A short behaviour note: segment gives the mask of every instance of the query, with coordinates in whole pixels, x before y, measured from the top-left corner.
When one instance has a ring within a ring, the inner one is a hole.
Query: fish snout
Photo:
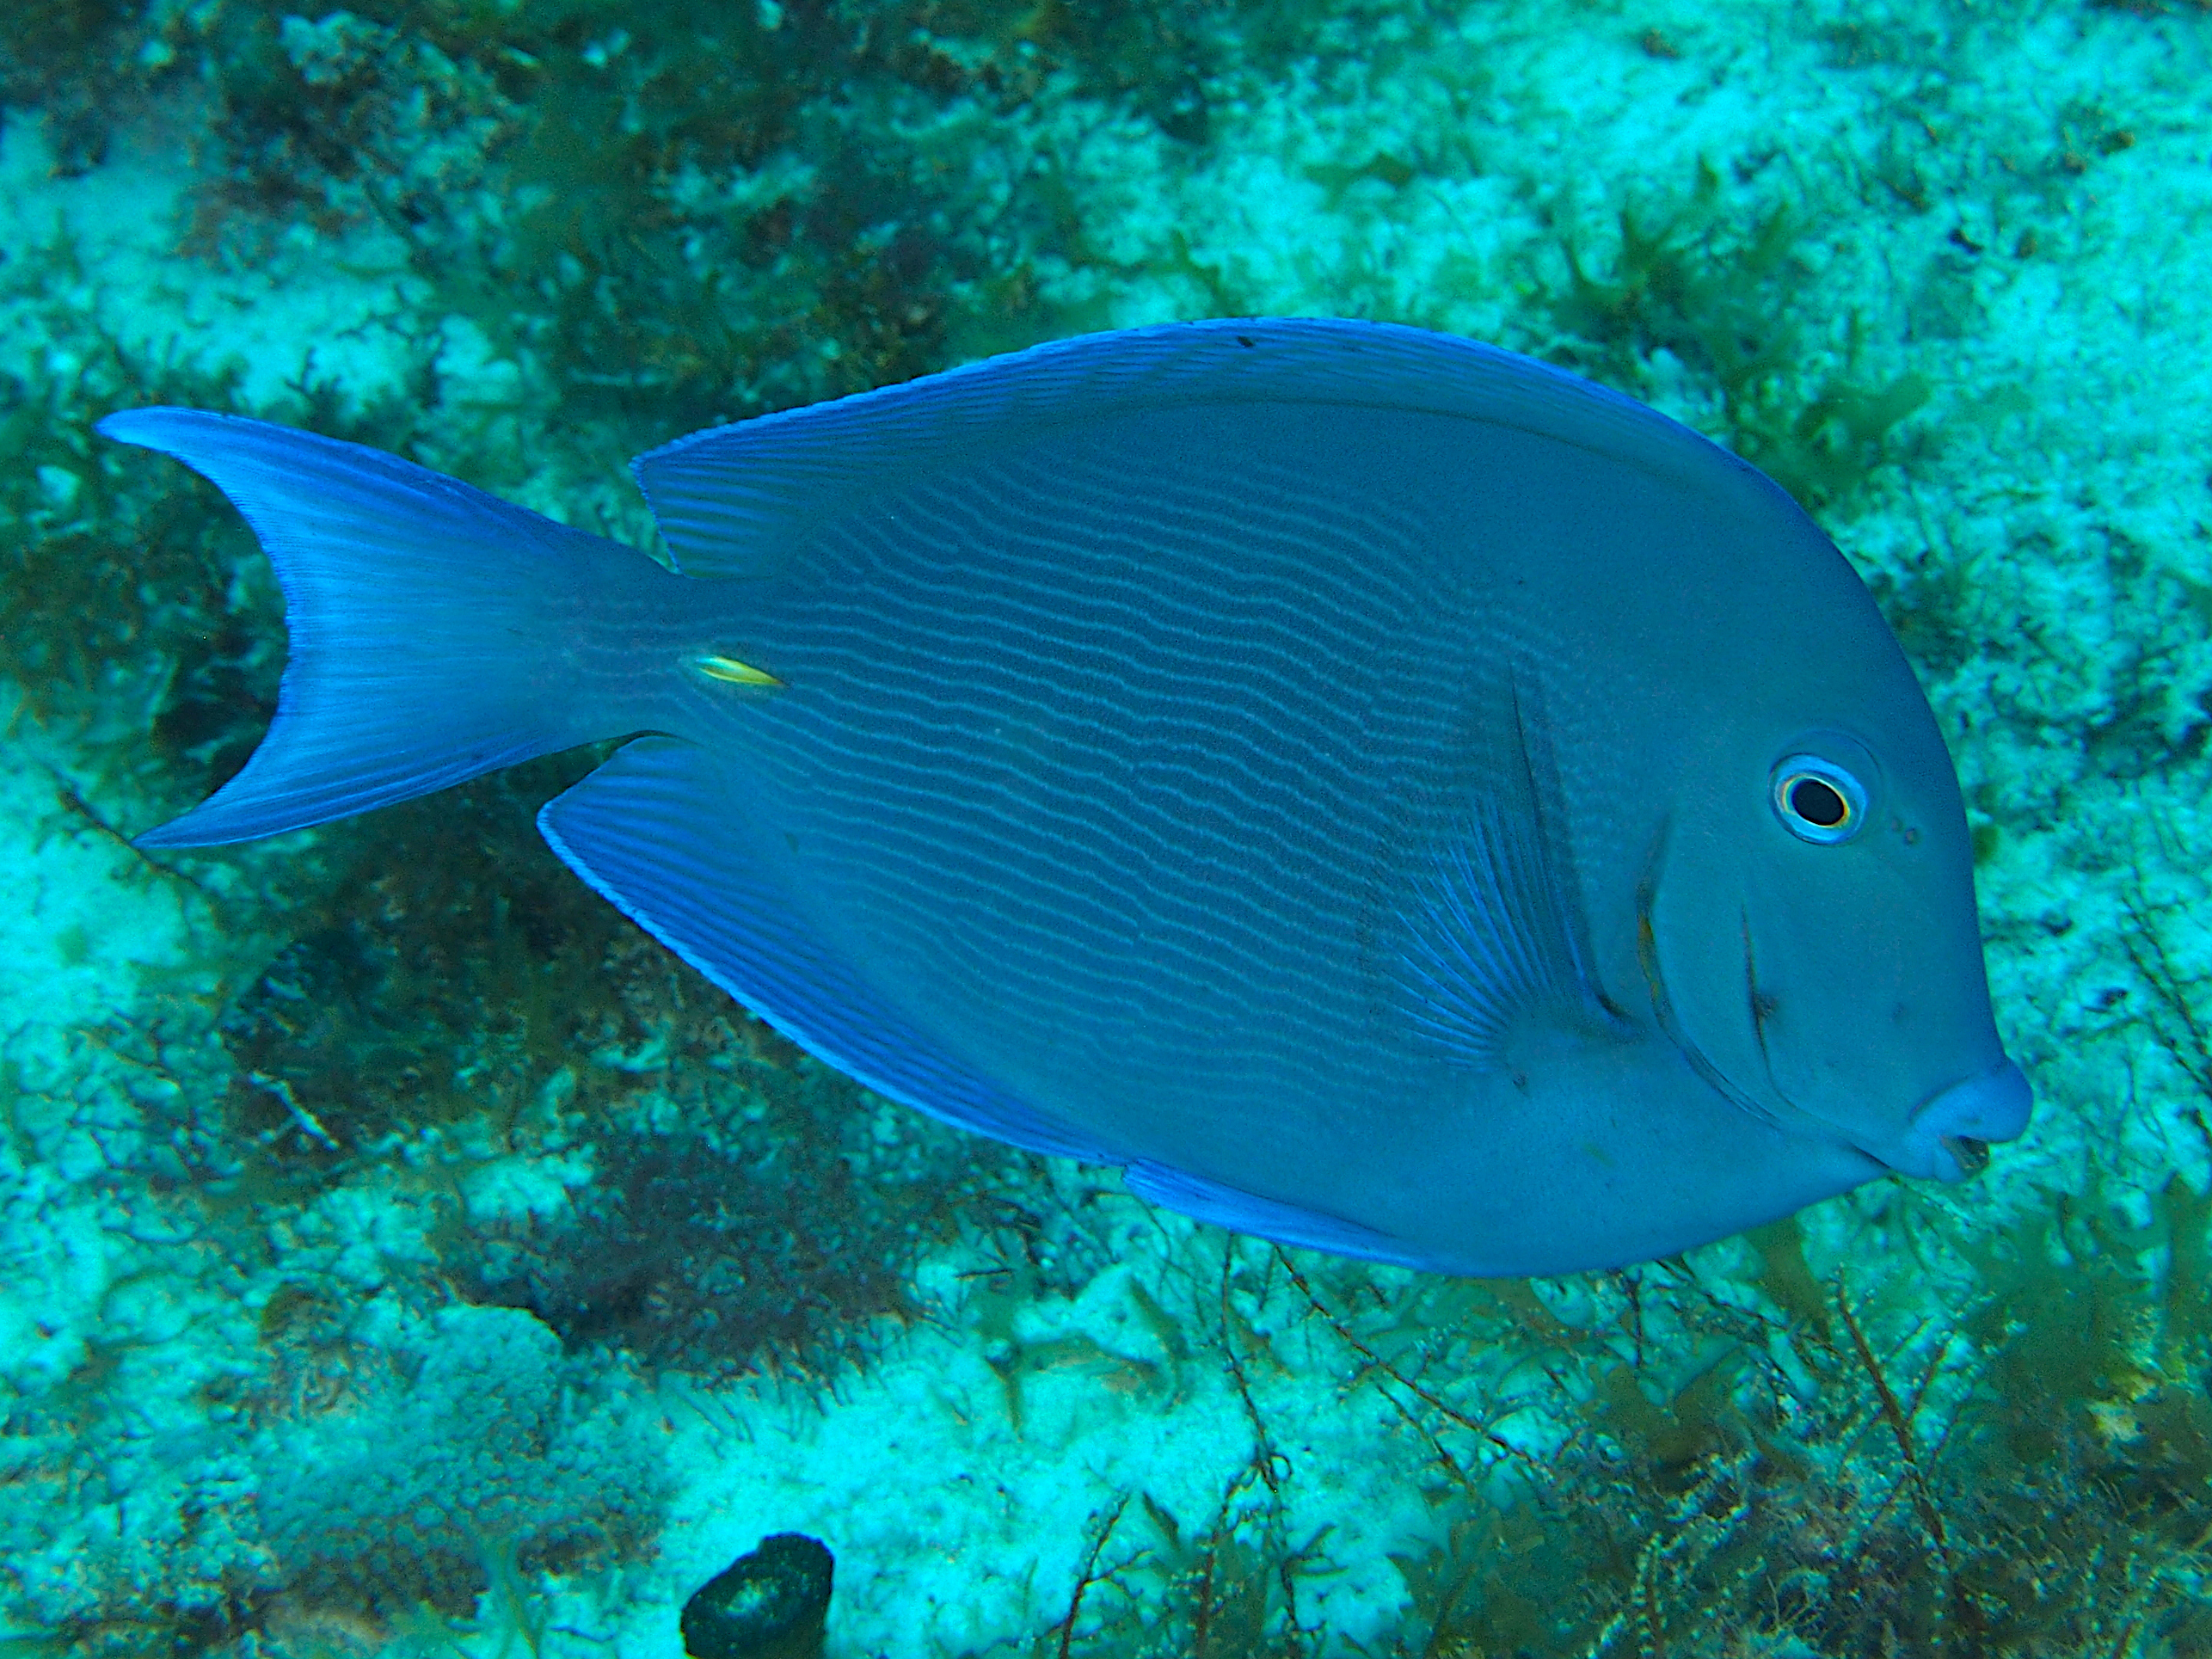
[[[1899,1172],[1954,1183],[1976,1175],[1989,1162],[1988,1142],[2012,1140],[2025,1130],[2032,1109],[2032,1091],[2021,1069],[2008,1058],[1987,1072],[1952,1084],[1935,1094],[1917,1110],[1900,1140],[1881,1159]]]

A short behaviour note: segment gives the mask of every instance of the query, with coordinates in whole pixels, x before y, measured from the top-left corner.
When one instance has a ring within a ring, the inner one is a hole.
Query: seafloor
[[[685,1598],[767,1533],[809,1532],[836,1552],[830,1655],[2185,1655],[2212,1652],[2208,1158],[2212,1028],[2204,796],[2212,699],[2212,24],[2202,0],[1386,4],[1265,0],[894,0],[889,3],[390,0],[316,16],[234,0],[15,0],[0,22],[0,1638],[20,1652],[676,1656]],[[1869,580],[1928,686],[1967,788],[1998,1018],[2042,1101],[2031,1135],[1963,1189],[1881,1183],[1784,1224],[1645,1269],[1533,1283],[1451,1281],[1269,1249],[1147,1208],[1105,1172],[1005,1152],[867,1097],[773,1039],[565,874],[531,833],[533,807],[594,759],[572,755],[352,823],[222,853],[148,857],[127,842],[235,770],[267,718],[285,646],[272,580],[232,513],[182,469],[90,434],[101,414],[156,400],[251,412],[391,447],[577,523],[647,537],[623,460],[682,432],[1098,326],[1253,311],[1391,317],[1502,341],[1640,394],[1760,461],[1809,504]]]

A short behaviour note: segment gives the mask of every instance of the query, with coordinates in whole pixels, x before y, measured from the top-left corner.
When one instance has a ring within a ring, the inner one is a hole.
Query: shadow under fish
[[[1816,525],[1757,470],[1651,409],[1545,365],[1460,339],[1387,325],[1268,318],[1095,335],[676,440],[635,463],[675,568],[381,452],[268,424],[179,409],[113,415],[103,433],[180,458],[221,488],[255,530],[282,582],[292,645],[273,727],[243,771],[143,845],[221,844],[325,822],[593,739],[637,735],[539,814],[542,833],[582,878],[762,1018],[880,1093],[1016,1146],[1123,1167],[1133,1190],[1184,1213],[1277,1241],[1466,1275],[1550,1274],[1668,1255],[1893,1171],[1956,1181],[2027,1124],[2031,1091],[1992,1024],[1960,792],[1930,708],[1864,586]]]

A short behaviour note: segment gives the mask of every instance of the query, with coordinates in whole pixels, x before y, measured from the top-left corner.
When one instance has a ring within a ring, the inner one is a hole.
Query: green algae
[[[2188,1653],[2212,1640],[2203,1585],[2212,1522],[2212,1415],[2202,1390],[2212,1320],[2203,1296],[2208,1200],[2176,1177],[2153,1196],[2153,1220],[2135,1229],[2068,1198],[1993,1239],[1900,1204],[1883,1270],[1809,1275],[1794,1221],[1764,1231],[1762,1287],[1782,1293],[1750,1300],[1681,1261],[1611,1275],[1565,1318],[1524,1289],[1387,1278],[1318,1260],[1275,1276],[1336,1343],[1346,1404],[1386,1403],[1427,1456],[1433,1542],[1396,1557],[1410,1603],[1394,1637],[1362,1650],[1399,1656],[1505,1654]],[[1299,1590],[1332,1572],[1325,1538],[1291,1539],[1263,1429],[1253,1463],[1197,1535],[1138,1493],[1156,1538],[1109,1511],[1075,1603],[1035,1639],[1038,1654],[1272,1656],[1327,1652],[1324,1628],[1297,1613]],[[1225,1364],[1252,1363],[1225,1324],[1207,1342]],[[1927,1274],[1953,1287],[1954,1306],[1931,1311],[1922,1299]],[[1555,1442],[1535,1450],[1508,1424],[1545,1422]]]
[[[1653,355],[1664,353],[1717,394],[1718,437],[1813,508],[1846,502],[1879,465],[1907,457],[1899,427],[1927,402],[1932,387],[1917,372],[1869,377],[1861,363],[1861,324],[1852,317],[1840,354],[1815,351],[1815,332],[1797,297],[1808,272],[1801,250],[1809,229],[1803,209],[1786,200],[1760,201],[1701,163],[1690,190],[1659,208],[1631,204],[1619,210],[1617,234],[1601,263],[1588,259],[1572,238],[1561,244],[1568,280],[1539,296],[1562,339],[1552,354],[1569,366],[1631,391],[1651,391]]]
[[[252,549],[226,513],[195,509],[190,484],[127,476],[89,429],[101,413],[129,403],[188,400],[220,411],[237,407],[237,372],[184,366],[131,348],[77,314],[73,298],[89,281],[70,238],[61,233],[10,263],[0,296],[33,309],[46,339],[0,374],[0,442],[15,462],[0,480],[0,521],[8,531],[4,581],[0,581],[0,672],[25,691],[35,716],[65,727],[101,726],[118,702],[151,710],[165,758],[202,781],[243,760],[273,707],[274,653],[256,662],[255,636],[272,633],[275,622],[273,583],[250,583],[243,605],[258,614],[259,626],[231,627],[233,577]],[[225,704],[243,717],[243,734],[221,716]],[[161,594],[157,607],[143,603],[141,591]],[[110,556],[116,547],[133,550],[128,560]]]

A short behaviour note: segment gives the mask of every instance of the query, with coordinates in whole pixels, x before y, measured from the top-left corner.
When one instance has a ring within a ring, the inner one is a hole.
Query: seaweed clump
[[[396,1167],[421,1204],[443,1281],[469,1301],[530,1311],[574,1350],[604,1347],[650,1367],[720,1378],[767,1367],[821,1373],[863,1355],[877,1321],[913,1317],[907,1286],[913,1260],[929,1242],[949,1237],[962,1208],[1022,1158],[881,1103],[775,1035],[575,878],[535,833],[535,805],[596,763],[600,749],[540,761],[326,833],[315,856],[329,869],[329,896],[296,918],[297,935],[224,1015],[222,1036],[237,1068],[229,1106],[237,1143],[253,1150],[245,1187],[296,1201]],[[519,1210],[485,1202],[473,1183],[509,1159],[556,1161],[574,1171],[556,1204]]]
[[[44,341],[0,372],[0,443],[16,461],[0,479],[0,674],[21,689],[38,722],[101,746],[151,716],[163,761],[186,772],[182,788],[236,767],[273,710],[277,667],[274,583],[243,572],[252,544],[231,515],[210,509],[196,484],[175,470],[128,466],[91,426],[111,408],[178,401],[229,413],[239,406],[236,370],[188,367],[126,346],[74,309],[89,280],[65,235],[15,258],[0,281],[0,297],[29,311]]]
[[[1320,1655],[1333,1640],[1300,1594],[1333,1572],[1325,1533],[1300,1538],[1287,1525],[1294,1465],[1282,1456],[1257,1378],[1298,1358],[1329,1360],[1348,1401],[1371,1400],[1394,1416],[1420,1465],[1431,1537],[1395,1556],[1410,1604],[1398,1625],[1361,1649],[1404,1659],[1484,1653],[1545,1656],[2186,1653],[2212,1645],[2212,1613],[2200,1594],[2212,1523],[2212,1311],[2203,1294],[2211,1201],[2177,1178],[2151,1197],[2151,1220],[2138,1228],[2063,1201],[1988,1243],[1954,1235],[1947,1220],[1900,1202],[1882,1258],[1963,1279],[1957,1313],[1932,1315],[1918,1271],[1813,1273],[1795,1220],[1754,1233],[1750,1294],[1680,1261],[1583,1280],[1530,1285],[1419,1280],[1234,1244],[1207,1343],[1251,1415],[1253,1455],[1213,1515],[1192,1527],[1137,1491],[1097,1515],[1067,1612],[1033,1638],[1038,1655]]]
[[[948,1242],[1020,1158],[865,1096],[858,1087],[739,1015],[726,1026],[727,1042],[704,1073],[670,1073],[651,1111],[598,1132],[592,1143],[593,1177],[559,1212],[458,1231],[440,1249],[446,1272],[470,1300],[529,1310],[574,1349],[607,1349],[654,1371],[674,1370],[716,1382],[761,1372],[823,1378],[868,1358],[885,1324],[908,1324],[922,1314],[912,1289],[913,1269],[926,1247]]]
[[[165,14],[148,27],[163,61],[202,65],[216,106],[212,129],[225,162],[200,184],[190,245],[211,258],[260,259],[287,225],[303,221],[327,236],[366,226],[396,240],[437,316],[464,316],[575,424],[578,456],[641,448],[679,431],[912,377],[948,365],[967,331],[1017,344],[1053,331],[1023,268],[1067,230],[1024,192],[998,200],[1004,126],[945,119],[961,107],[997,119],[1073,91],[1131,108],[1176,138],[1205,140],[1212,85],[1236,60],[1231,20],[1213,4],[1066,6],[913,1],[883,10],[803,2],[733,9],[700,3],[457,7],[435,0],[393,0],[310,20],[228,7]]]
[[[110,144],[113,113],[119,101],[139,89],[162,60],[138,51],[141,7],[130,0],[17,0],[0,33],[0,109],[34,108],[45,110],[57,171],[72,176],[89,170],[104,161]]]
[[[1667,353],[1717,397],[1717,436],[1810,507],[1835,503],[1854,494],[1877,466],[1903,453],[1900,424],[1926,402],[1932,387],[1917,373],[1870,380],[1860,367],[1860,324],[1854,315],[1840,365],[1823,372],[1807,372],[1816,353],[1792,300],[1808,271],[1798,252],[1805,227],[1791,207],[1775,204],[1746,217],[1733,212],[1718,174],[1701,162],[1688,196],[1654,216],[1625,206],[1619,214],[1618,240],[1602,267],[1588,261],[1571,239],[1561,243],[1568,279],[1564,286],[1546,285],[1537,297],[1560,335],[1551,353],[1570,366],[1646,396],[1655,390],[1654,356]]]

